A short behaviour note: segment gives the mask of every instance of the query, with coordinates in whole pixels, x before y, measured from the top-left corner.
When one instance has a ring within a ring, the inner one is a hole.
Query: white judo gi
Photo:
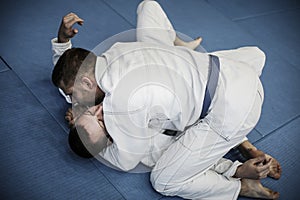
[[[196,52],[184,47],[175,47],[173,43],[175,39],[176,34],[169,20],[157,2],[153,1],[144,1],[138,6],[137,35],[137,42],[131,43],[117,43],[101,56],[97,58],[95,74],[98,85],[105,93],[103,104],[105,125],[114,142],[104,150],[99,155],[121,170],[127,171],[132,169],[141,163],[153,168],[151,174],[151,181],[154,188],[162,194],[172,196],[176,195],[189,199],[237,199],[241,185],[239,179],[232,178],[240,162],[235,162],[222,158],[229,150],[242,142],[246,136],[254,127],[259,119],[263,100],[263,90],[259,78],[265,62],[265,54],[256,47],[248,47],[232,50],[221,51],[210,53],[219,57],[220,61],[220,71],[218,85],[207,116],[203,120],[199,120],[203,102],[205,89],[209,72],[209,54]],[[71,43],[59,44],[52,40],[55,62],[65,50],[71,47]],[[179,138],[168,136],[162,134],[165,129],[177,130],[183,133]]]

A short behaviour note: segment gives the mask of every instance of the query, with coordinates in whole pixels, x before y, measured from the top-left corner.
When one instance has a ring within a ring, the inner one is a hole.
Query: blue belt
[[[200,119],[203,119],[208,114],[208,110],[210,106],[216,90],[218,82],[220,69],[220,64],[219,59],[218,57],[213,55],[209,55],[209,68],[211,69],[210,72],[206,87],[205,92],[205,94],[202,109],[200,116]],[[171,130],[165,130],[163,134],[171,136],[173,136],[177,135],[177,131]]]
[[[202,109],[201,116],[200,114],[200,119],[202,119],[208,114],[208,110],[210,106],[212,100],[214,96],[218,82],[219,74],[220,70],[220,66],[219,59],[217,56],[211,55],[209,57],[209,64],[211,71],[208,80],[205,92],[205,94]]]

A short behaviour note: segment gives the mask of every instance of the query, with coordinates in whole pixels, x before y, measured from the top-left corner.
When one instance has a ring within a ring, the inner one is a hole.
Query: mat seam
[[[264,140],[265,139],[276,133],[277,131],[285,127],[290,124],[294,121],[298,119],[299,117],[300,119],[300,115],[298,115],[293,118],[289,120],[273,130],[268,133],[264,136],[258,140],[254,142],[254,144]]]
[[[68,136],[68,131],[62,126],[49,110],[44,105],[37,97],[34,93],[28,86],[20,77],[12,68],[11,71],[13,71],[13,72],[17,77],[25,86],[30,92],[34,97],[42,106],[50,115],[57,123],[63,130]],[[103,176],[116,190],[117,191],[119,192],[120,196],[124,199],[126,199],[123,195],[112,183],[98,168],[95,164],[93,160],[91,158],[90,161]]]
[[[299,10],[300,8],[298,7],[294,8],[290,8],[278,10],[275,10],[262,13],[251,15],[243,17],[232,18],[231,20],[234,22],[235,22],[251,19],[260,17],[265,16],[272,15],[280,13],[283,13],[289,11]]]
[[[25,81],[23,81],[23,79],[19,76],[17,72],[13,70],[13,67],[12,69],[10,65],[10,67],[11,71],[15,74],[17,78],[21,81],[28,90],[38,102],[47,112],[54,120],[62,129],[67,135],[68,133],[68,132],[59,122],[54,116],[40,100],[30,88],[30,86],[29,88]],[[2,58],[1,56],[1,60],[5,60]]]
[[[114,12],[123,19],[130,25],[134,28],[137,27],[133,24],[124,16],[115,9],[108,3],[104,0],[101,1],[106,5]]]
[[[98,167],[94,162],[96,161],[92,160],[95,158],[90,159],[90,160],[96,168],[97,170],[98,168],[98,170],[105,178],[113,187],[114,189],[115,187],[115,190],[119,192],[119,193],[123,198],[124,199],[126,200],[125,196],[124,196],[118,188],[108,179],[105,175]]]
[[[8,68],[11,70],[13,69],[10,67],[10,66],[1,55],[0,58],[2,61],[6,66]]]
[[[4,65],[6,68],[0,71],[0,73],[6,72],[10,70],[12,70],[12,69],[2,56],[0,56],[0,60],[4,63]]]

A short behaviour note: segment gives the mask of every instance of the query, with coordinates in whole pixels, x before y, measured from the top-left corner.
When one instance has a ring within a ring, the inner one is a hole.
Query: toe
[[[277,180],[281,177],[282,170],[280,165],[278,161],[275,159],[273,159],[272,167],[269,174],[267,175],[270,177]]]

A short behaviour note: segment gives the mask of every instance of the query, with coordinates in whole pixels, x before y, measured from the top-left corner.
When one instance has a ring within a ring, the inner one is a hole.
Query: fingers
[[[256,171],[257,169],[258,177],[259,179],[266,178],[270,171],[272,159],[270,158],[271,159],[267,160],[265,164],[260,164],[262,165],[257,166]]]
[[[72,108],[70,108],[66,111],[65,115],[65,119],[68,123],[69,127],[75,126],[74,125],[74,121],[73,117]]]
[[[98,106],[97,107],[95,112],[95,116],[97,116],[98,120],[103,121],[103,108],[102,104]]]
[[[79,23],[77,24],[82,25],[84,21],[75,14],[73,13],[69,13],[69,14],[63,17],[62,22],[59,29],[58,34],[58,42],[62,43],[64,42],[68,42],[70,38],[74,37],[78,32],[78,30],[76,29],[72,29],[72,28],[75,23]]]
[[[78,25],[83,25],[84,21],[83,19],[79,18],[76,14],[72,13],[70,13],[63,18],[63,22],[66,28],[70,28],[76,23],[80,24]],[[78,33],[78,30],[77,31]]]
[[[261,155],[261,156],[251,159],[253,163],[253,164],[258,165],[264,162],[266,158],[265,155]]]
[[[259,172],[266,171],[264,170],[269,170],[271,167],[271,163],[272,159],[269,159],[266,163],[257,167]]]
[[[105,129],[105,125],[104,125],[103,121],[98,121],[99,124],[102,129]]]
[[[67,121],[71,121],[73,119],[73,115],[72,110],[70,107],[66,112],[65,114],[65,118]]]

